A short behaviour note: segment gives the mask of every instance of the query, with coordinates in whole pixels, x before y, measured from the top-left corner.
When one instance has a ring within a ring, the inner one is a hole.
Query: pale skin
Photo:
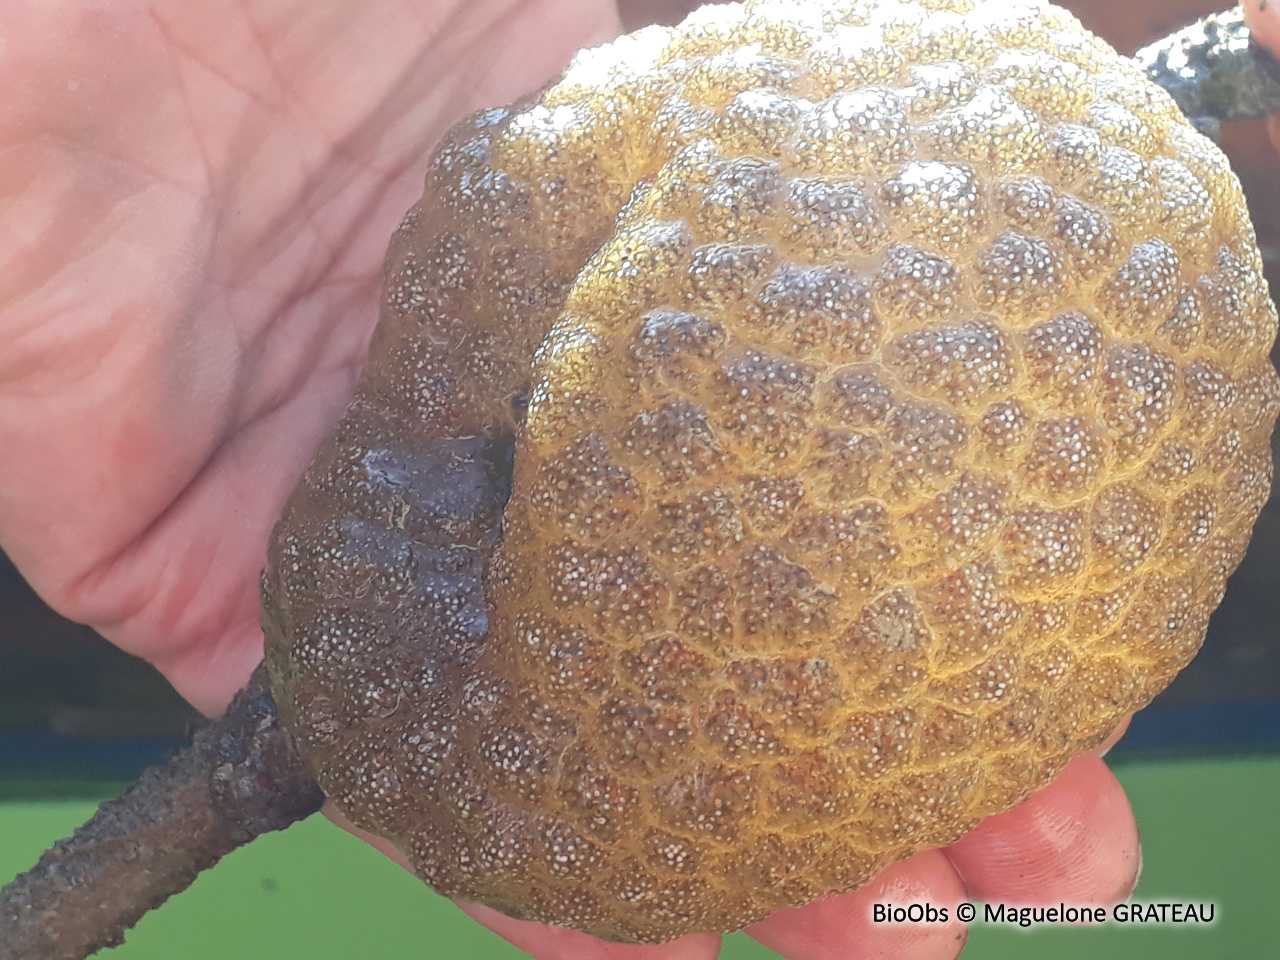
[[[506,102],[543,84],[578,48],[606,41],[620,29],[610,0],[233,0],[151,5],[139,0],[8,0],[0,12],[0,398],[0,543],[40,594],[63,615],[90,624],[123,649],[150,660],[199,710],[218,714],[261,657],[257,581],[271,524],[354,387],[377,311],[381,260],[390,231],[417,195],[431,144],[456,120],[477,107]],[[965,937],[962,924],[876,927],[868,915],[872,901],[1111,903],[1130,893],[1141,867],[1137,831],[1123,791],[1097,754],[1084,754],[1050,787],[951,846],[896,865],[862,890],[775,915],[747,932],[792,960],[880,957],[939,960],[959,954]],[[654,948],[606,944],[584,934],[508,919],[486,908],[463,905],[470,914],[540,960],[710,960],[720,938],[697,935]],[[1250,12],[1263,36],[1280,40],[1275,4]]]

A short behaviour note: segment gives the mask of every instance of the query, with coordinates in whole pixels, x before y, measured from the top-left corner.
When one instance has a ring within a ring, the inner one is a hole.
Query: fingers
[[[688,936],[673,942],[656,946],[642,946],[608,943],[590,935],[573,930],[513,919],[491,908],[476,903],[458,903],[459,908],[486,927],[538,960],[714,960],[719,953],[720,937],[711,935]],[[330,802],[326,802],[321,812],[338,826],[360,838],[406,869],[413,871],[406,858],[390,841],[356,827]]]
[[[942,851],[932,850],[887,868],[868,885],[843,895],[824,898],[800,908],[780,911],[746,930],[751,936],[789,960],[858,960],[862,958],[890,956],[898,960],[951,960],[959,955],[967,936],[966,926],[953,920],[944,924],[873,924],[870,911],[874,903],[910,904],[927,902],[952,907],[965,898],[964,886]],[[647,946],[608,943],[585,933],[511,918],[481,904],[459,903],[459,909],[537,960],[715,960],[720,951],[720,936],[691,935],[666,944]],[[321,812],[407,869],[407,862],[391,842],[355,827],[328,802]]]
[[[799,908],[779,911],[762,922],[748,927],[746,933],[789,960],[857,960],[874,957],[892,957],[896,960],[949,960],[959,955],[967,937],[967,925],[954,920],[954,905],[965,899],[965,891],[955,871],[942,852],[933,849],[891,866],[865,886],[846,894],[824,898]],[[917,902],[949,907],[950,922],[889,924],[872,922],[872,904],[907,904]]]
[[[458,906],[473,918],[537,960],[715,960],[720,950],[720,937],[712,935],[689,935],[668,943],[651,946],[609,943],[582,932],[513,919],[483,905],[462,903]]]
[[[1077,755],[1054,782],[1014,810],[989,818],[957,844],[943,850],[927,851],[885,870],[869,884],[847,894],[824,898],[800,908],[780,911],[747,929],[748,934],[789,960],[857,960],[864,957],[891,956],[905,960],[950,960],[960,954],[968,928],[954,919],[954,904],[969,899],[1025,905],[1062,902],[1073,904],[1118,902],[1128,896],[1136,884],[1142,862],[1136,825],[1124,791],[1096,752]],[[715,960],[721,938],[698,934],[657,946],[610,944],[584,933],[511,918],[480,904],[459,904],[466,913],[538,960]],[[927,903],[952,908],[949,923],[873,923],[872,905]],[[353,828],[327,804],[326,814],[403,865],[405,861],[389,842]],[[1097,750],[1104,751],[1123,734],[1127,720]]]
[[[1249,27],[1252,37],[1255,41],[1273,52],[1280,51],[1280,4],[1275,0],[1243,0],[1242,6],[1246,23]]]
[[[1077,755],[1054,782],[1011,811],[992,817],[944,852],[974,899],[1023,905],[1064,902],[1069,904],[1110,903],[1124,900],[1135,887],[1141,864],[1138,834],[1131,806],[1111,771],[1096,753],[1088,752]]]
[[[746,932],[790,960],[818,960],[886,956],[940,960],[958,955],[967,934],[963,924],[874,924],[871,919],[872,904],[923,902],[952,906],[967,898],[1027,904],[1042,902],[1109,902],[1125,898],[1136,884],[1141,861],[1134,815],[1121,787],[1100,757],[1123,736],[1130,722],[1127,717],[1094,752],[1076,757],[1055,782],[1012,811],[990,818],[957,844],[944,851],[929,851],[888,869],[867,887],[792,910],[780,911]]]
[[[865,957],[890,956],[904,960],[949,960],[959,955],[967,936],[966,926],[954,919],[954,904],[967,899],[1027,905],[1042,903],[1109,903],[1125,899],[1136,884],[1142,860],[1132,810],[1118,782],[1096,752],[1079,754],[1056,780],[1017,808],[986,820],[965,838],[945,850],[928,851],[888,868],[869,884],[847,894],[824,898],[801,908],[780,911],[746,930],[751,936],[789,960],[858,960]],[[459,904],[466,913],[538,960],[713,960],[719,952],[720,937],[707,935],[690,936],[659,946],[613,945],[581,932],[513,919],[479,904]],[[926,903],[952,908],[949,923],[873,923],[872,905]],[[353,828],[327,804],[325,813],[402,864],[404,858],[386,841]],[[1123,733],[1127,720],[1098,750],[1105,750]]]

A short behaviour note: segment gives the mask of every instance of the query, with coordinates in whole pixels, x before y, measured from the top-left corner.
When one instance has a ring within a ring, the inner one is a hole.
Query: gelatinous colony
[[[521,916],[642,943],[741,927],[776,910],[861,884],[894,859],[955,840],[981,819],[1021,801],[1158,692],[1193,657],[1268,491],[1280,383],[1267,357],[1277,326],[1239,186],[1223,157],[1136,68],[1051,5],[965,0],[762,0],[702,8],[678,28],[651,27],[580,57],[538,97],[473,116],[449,133],[389,251],[385,306],[354,405],[309,471],[275,534],[265,586],[268,656],[279,706],[325,791],[352,822],[394,840],[437,891]]]

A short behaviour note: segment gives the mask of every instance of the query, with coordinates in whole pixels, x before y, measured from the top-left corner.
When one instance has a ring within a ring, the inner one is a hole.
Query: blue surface
[[[1114,758],[1124,758],[1183,753],[1280,752],[1280,701],[1257,702],[1228,702],[1186,705],[1154,705],[1135,715],[1127,732],[1114,751]]]
[[[135,779],[146,767],[167,761],[185,745],[184,741],[172,738],[90,738],[66,736],[42,731],[26,732],[0,732],[0,780],[33,780],[118,781]]]
[[[1111,758],[1125,760],[1185,754],[1280,753],[1280,701],[1261,701],[1166,706],[1158,703],[1136,714],[1125,737],[1115,748]],[[36,781],[117,782],[134,780],[145,767],[167,761],[186,744],[175,738],[84,738],[39,731],[0,733],[0,781]]]

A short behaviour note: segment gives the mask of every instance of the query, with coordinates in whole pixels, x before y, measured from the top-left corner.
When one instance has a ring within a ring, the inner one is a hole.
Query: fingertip
[[[1242,5],[1245,21],[1249,28],[1253,39],[1261,45],[1275,53],[1280,53],[1280,0],[1243,0]]]
[[[1123,719],[1111,732],[1103,742],[1094,748],[1093,752],[1100,757],[1104,757],[1119,740],[1123,738],[1132,720],[1132,713]]]
[[[338,827],[360,839],[409,872],[414,873],[414,869],[406,857],[395,845],[392,841],[355,826],[345,815],[340,812],[331,800],[326,800],[320,812]]]
[[[972,896],[986,901],[1033,904],[1061,901],[1079,904],[1120,902],[1127,898],[1135,886],[1141,861],[1139,839],[1132,808],[1118,781],[1098,754],[1088,752],[1077,755],[1056,780],[1011,811],[987,819],[959,842],[946,849],[947,856]]]
[[[892,957],[896,960],[947,960],[959,956],[967,940],[968,925],[955,920],[955,906],[966,898],[963,885],[949,861],[936,849],[889,866],[866,885],[848,893],[823,898],[799,908],[780,910],[761,922],[745,928],[748,935],[789,960],[856,960],[873,957]],[[872,911],[875,904],[905,906],[915,903],[947,908],[948,921],[924,922],[875,922]]]

